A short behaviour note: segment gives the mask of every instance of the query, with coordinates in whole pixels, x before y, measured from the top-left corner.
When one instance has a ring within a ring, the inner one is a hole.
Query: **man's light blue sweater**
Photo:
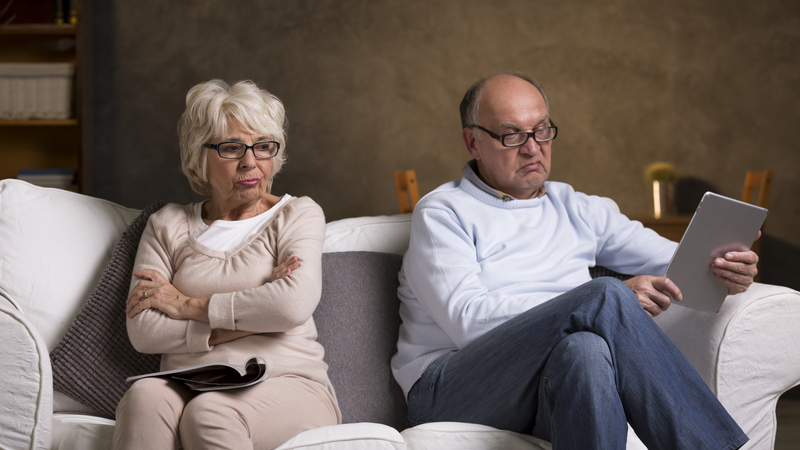
[[[617,212],[606,199],[577,192],[565,183],[545,182],[546,195],[526,200],[504,199],[480,180],[469,164],[463,170],[464,178],[444,184],[423,198],[415,207],[409,248],[404,257],[398,294],[402,302],[400,312],[402,318],[397,353],[392,360],[392,372],[406,395],[430,363],[452,350],[461,348],[488,331],[519,314],[590,280],[589,268],[598,265],[623,273],[634,275],[663,275],[677,244],[661,237],[651,230]]]

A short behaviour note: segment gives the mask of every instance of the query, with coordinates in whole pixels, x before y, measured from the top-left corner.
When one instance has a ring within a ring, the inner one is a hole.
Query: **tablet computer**
[[[728,292],[728,288],[714,277],[711,267],[713,260],[730,251],[746,251],[750,249],[768,213],[767,209],[716,194],[708,191],[703,197],[694,214],[669,264],[664,276],[673,281],[681,291],[683,299],[675,304],[706,311],[718,312]]]

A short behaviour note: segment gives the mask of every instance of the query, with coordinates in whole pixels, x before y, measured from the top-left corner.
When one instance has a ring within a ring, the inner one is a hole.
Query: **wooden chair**
[[[394,176],[400,210],[401,213],[411,213],[420,198],[416,175],[414,170],[398,170],[394,172]]]
[[[768,204],[771,185],[773,175],[771,170],[755,171],[748,170],[746,174],[742,196],[742,201],[762,207],[767,208]],[[754,194],[758,194],[757,195],[754,202]]]
[[[748,170],[746,173],[743,191],[741,200],[748,203],[754,204],[761,207],[767,208],[769,200],[770,191],[773,174],[771,170],[756,171]],[[761,258],[761,239],[755,241],[751,249]],[[760,281],[761,277],[761,263],[759,260],[758,267],[759,273],[755,276],[755,281]]]

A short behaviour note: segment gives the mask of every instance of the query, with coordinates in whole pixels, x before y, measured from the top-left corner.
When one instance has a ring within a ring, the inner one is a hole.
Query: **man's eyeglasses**
[[[251,146],[238,142],[225,142],[218,144],[213,144],[205,143],[203,147],[216,150],[219,156],[224,159],[239,159],[243,157],[248,149],[252,149],[254,155],[256,159],[268,159],[276,156],[280,147],[280,143],[275,141],[264,141],[255,143]]]
[[[550,126],[538,129],[532,132],[516,132],[502,135],[499,135],[479,125],[473,125],[472,128],[477,128],[485,132],[491,137],[501,142],[502,145],[506,147],[515,147],[524,145],[530,137],[533,137],[534,141],[538,143],[548,142],[554,140],[557,135],[557,128],[551,120],[550,122]]]

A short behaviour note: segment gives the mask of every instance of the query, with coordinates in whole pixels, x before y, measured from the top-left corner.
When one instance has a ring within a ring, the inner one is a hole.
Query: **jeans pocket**
[[[447,354],[434,361],[425,371],[420,379],[427,379],[428,383],[428,391],[434,391],[438,382],[444,381],[445,374],[444,373],[447,362],[456,352],[452,351]],[[430,377],[426,377],[429,373]]]
[[[421,416],[425,415],[429,408],[425,406],[426,400],[429,400],[428,392],[424,392],[425,389],[419,389],[422,384],[422,380],[418,380],[412,387],[409,392],[407,398],[407,417],[412,427],[426,422],[424,420]]]
[[[408,413],[408,418],[411,423],[417,425],[433,421],[434,414],[433,405],[435,394],[437,384],[443,376],[443,372],[447,361],[455,352],[450,352],[436,360],[428,366],[420,377],[410,390],[407,397]]]

